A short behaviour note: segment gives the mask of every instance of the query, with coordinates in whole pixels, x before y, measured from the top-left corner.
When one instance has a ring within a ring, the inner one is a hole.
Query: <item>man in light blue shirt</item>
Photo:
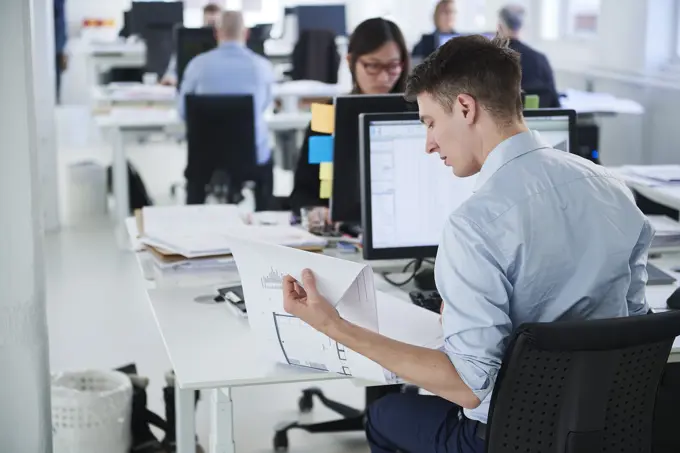
[[[605,169],[576,156],[551,148],[537,132],[528,130],[523,118],[520,90],[521,73],[519,57],[503,40],[472,36],[452,39],[414,70],[408,83],[407,96],[417,99],[422,121],[427,128],[427,153],[435,153],[460,177],[477,176],[475,193],[448,218],[435,265],[436,285],[444,301],[442,317],[445,345],[441,350],[429,350],[398,342],[344,321],[317,291],[312,271],[304,271],[302,287],[287,276],[284,282],[284,302],[286,310],[347,347],[371,359],[402,378],[437,395],[392,394],[368,407],[367,433],[372,452],[432,452],[483,453],[490,398],[511,333],[523,323],[594,319],[642,315],[649,311],[645,298],[647,252],[654,233],[648,221],[636,206],[628,188]],[[446,197],[447,193],[432,193],[436,197]]]
[[[246,47],[247,30],[244,25],[242,13],[234,11],[223,12],[221,22],[217,29],[218,47],[210,51],[197,56],[187,66],[180,89],[178,101],[178,109],[181,116],[185,117],[185,96],[189,94],[210,95],[252,95],[254,99],[254,117],[257,161],[260,171],[256,181],[256,202],[259,210],[271,196],[273,183],[271,153],[267,123],[265,119],[265,112],[272,103],[272,90],[275,79],[272,65],[269,61],[253,52]]]

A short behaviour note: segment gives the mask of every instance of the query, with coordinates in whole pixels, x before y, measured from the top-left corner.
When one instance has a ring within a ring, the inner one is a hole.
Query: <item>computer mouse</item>
[[[680,310],[680,287],[675,290],[667,300],[667,304],[668,308]]]

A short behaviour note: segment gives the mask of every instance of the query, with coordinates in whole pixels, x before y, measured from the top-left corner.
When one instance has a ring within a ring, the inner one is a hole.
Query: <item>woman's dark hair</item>
[[[390,41],[395,42],[400,51],[402,65],[402,73],[389,93],[400,93],[404,92],[408,75],[410,71],[410,58],[403,34],[400,29],[394,22],[380,18],[372,18],[363,22],[356,27],[350,38],[348,46],[348,53],[350,57],[349,65],[353,81],[353,94],[361,94],[361,90],[357,83],[355,74],[357,62],[360,57],[374,52]]]

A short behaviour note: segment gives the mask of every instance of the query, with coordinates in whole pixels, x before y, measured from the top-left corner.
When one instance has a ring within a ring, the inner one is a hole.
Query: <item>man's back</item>
[[[223,43],[215,49],[195,57],[189,64],[186,69],[180,90],[179,108],[180,114],[184,117],[184,98],[186,94],[212,95],[253,95],[254,101],[256,138],[258,151],[258,164],[264,164],[269,160],[271,153],[269,146],[268,129],[263,115],[272,102],[272,86],[274,79],[272,66],[267,60],[251,51],[241,44],[233,43]]]
[[[444,314],[444,329],[447,336],[447,351],[459,372],[477,374],[481,369],[479,389],[486,398],[481,407],[467,414],[472,418],[486,422],[490,390],[500,365],[507,340],[513,329],[526,322],[547,322],[575,319],[595,319],[644,314],[649,310],[644,297],[647,250],[653,234],[650,224],[636,206],[629,189],[605,170],[581,158],[548,147],[536,133],[526,132],[505,141],[489,155],[478,177],[476,193],[451,216],[437,262],[445,256],[441,270],[458,272],[462,279],[444,279],[451,272],[439,273],[437,283],[448,306]]]
[[[541,107],[549,108],[560,107],[559,96],[556,90],[553,71],[546,56],[520,41],[513,38],[510,42],[509,47],[519,53],[522,70],[522,80],[521,85],[523,90],[529,94],[537,94],[541,96]]]

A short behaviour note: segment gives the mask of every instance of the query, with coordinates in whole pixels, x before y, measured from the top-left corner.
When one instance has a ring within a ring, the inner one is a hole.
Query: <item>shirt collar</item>
[[[218,47],[222,49],[245,48],[244,47],[246,46],[242,43],[237,41],[224,41],[226,42],[219,43]]]
[[[510,161],[523,155],[539,149],[550,148],[549,144],[543,140],[538,132],[531,130],[531,131],[520,133],[509,138],[497,145],[487,157],[477,177],[474,190],[476,192],[502,167]]]

